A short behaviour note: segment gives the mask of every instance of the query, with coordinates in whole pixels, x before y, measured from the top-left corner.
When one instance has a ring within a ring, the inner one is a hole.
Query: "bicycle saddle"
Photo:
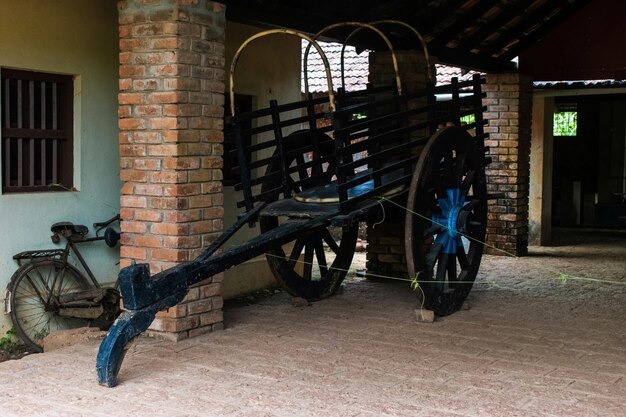
[[[69,237],[73,235],[79,235],[83,236],[87,234],[89,230],[87,226],[81,225],[76,225],[70,222],[59,222],[51,225],[51,231],[55,234],[61,234],[65,236],[65,237]]]

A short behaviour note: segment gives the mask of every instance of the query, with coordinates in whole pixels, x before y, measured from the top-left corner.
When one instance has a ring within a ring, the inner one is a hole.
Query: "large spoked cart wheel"
[[[275,248],[267,252],[266,257],[271,270],[276,278],[291,295],[304,298],[311,301],[322,299],[331,295],[336,291],[346,276],[354,255],[358,229],[356,223],[342,227],[336,227],[325,225],[304,232],[293,242]],[[323,132],[305,130],[296,132],[285,138],[283,150],[288,172],[287,179],[294,195],[298,198],[304,191],[330,184],[334,171],[333,140]],[[263,193],[281,189],[280,173],[281,167],[276,153],[275,162],[267,167],[266,180],[261,187]],[[261,233],[266,233],[278,227],[285,222],[306,221],[306,219],[298,220],[295,213],[291,217],[281,216],[261,216],[260,221]],[[305,168],[306,162],[313,159],[329,160],[318,168],[323,171],[317,175],[313,175],[313,168]],[[320,155],[313,155],[309,152],[312,134],[317,135]],[[279,198],[277,194],[268,198],[274,202]],[[315,204],[307,201],[303,204]],[[319,202],[323,205],[330,202]]]
[[[423,306],[441,316],[449,315],[460,308],[470,291],[477,274],[481,260],[486,229],[487,196],[483,152],[475,143],[475,139],[460,127],[448,127],[435,134],[421,153],[409,191],[405,224],[406,240],[406,253],[409,276],[417,279],[419,284],[418,295]]]

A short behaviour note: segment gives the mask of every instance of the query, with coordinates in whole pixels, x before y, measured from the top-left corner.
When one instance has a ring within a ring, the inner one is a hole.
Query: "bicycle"
[[[117,280],[114,287],[102,287],[89,267],[76,245],[104,240],[108,246],[115,247],[121,235],[109,225],[119,220],[119,214],[107,221],[93,224],[96,237],[87,237],[89,230],[87,226],[64,222],[54,223],[51,228],[53,243],[59,243],[62,236],[66,241],[64,249],[48,249],[24,251],[12,256],[19,266],[11,278],[7,287],[6,310],[12,320],[16,333],[27,346],[35,352],[42,352],[43,348],[41,342],[47,335],[57,330],[89,326],[97,326],[104,330],[110,326],[120,313],[120,297]],[[86,273],[88,278],[69,262],[69,257],[72,252]],[[99,235],[104,228],[104,235]]]

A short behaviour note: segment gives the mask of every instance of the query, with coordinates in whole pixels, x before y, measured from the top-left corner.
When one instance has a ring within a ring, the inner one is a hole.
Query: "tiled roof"
[[[358,54],[353,46],[347,46],[344,55],[344,61],[345,87],[346,91],[352,91],[365,88],[368,81],[369,67],[369,55],[366,50]],[[310,92],[323,92],[327,91],[327,80],[324,65],[319,55],[313,47],[308,54],[307,69]],[[334,43],[318,42],[329,60],[334,89],[341,87],[341,54],[342,44]],[[304,52],[308,43],[303,40],[302,47],[302,54],[304,58]],[[302,80],[302,89],[304,93],[304,80]],[[304,77],[304,70],[301,75]]]
[[[344,58],[345,90],[350,91],[364,89],[368,81],[369,69],[369,60],[368,51],[363,51],[358,55],[354,47],[347,45]],[[307,61],[307,68],[309,87],[309,92],[327,92],[327,83],[325,71],[321,58],[314,48],[311,48]],[[342,44],[336,43],[319,42],[329,61],[334,89],[341,87],[341,52]],[[458,77],[459,81],[465,81],[471,79],[475,71],[464,71],[460,68],[437,64],[437,85],[449,84],[453,77]],[[302,47],[302,54],[304,55],[307,43],[303,40]],[[304,93],[304,78],[301,84]]]
[[[459,82],[468,81],[472,79],[473,75],[479,72],[468,70],[463,70],[462,68],[456,67],[440,64],[436,64],[437,76],[437,85],[450,84],[453,77],[457,77]]]

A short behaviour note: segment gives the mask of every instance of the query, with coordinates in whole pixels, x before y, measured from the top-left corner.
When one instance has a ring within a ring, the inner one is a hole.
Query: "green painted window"
[[[553,136],[577,136],[577,116],[576,105],[568,105],[567,108],[562,108],[566,106],[558,106],[553,116]]]
[[[470,124],[475,123],[475,115],[473,114],[468,114],[470,115],[463,116],[460,118],[460,122],[466,124]]]

